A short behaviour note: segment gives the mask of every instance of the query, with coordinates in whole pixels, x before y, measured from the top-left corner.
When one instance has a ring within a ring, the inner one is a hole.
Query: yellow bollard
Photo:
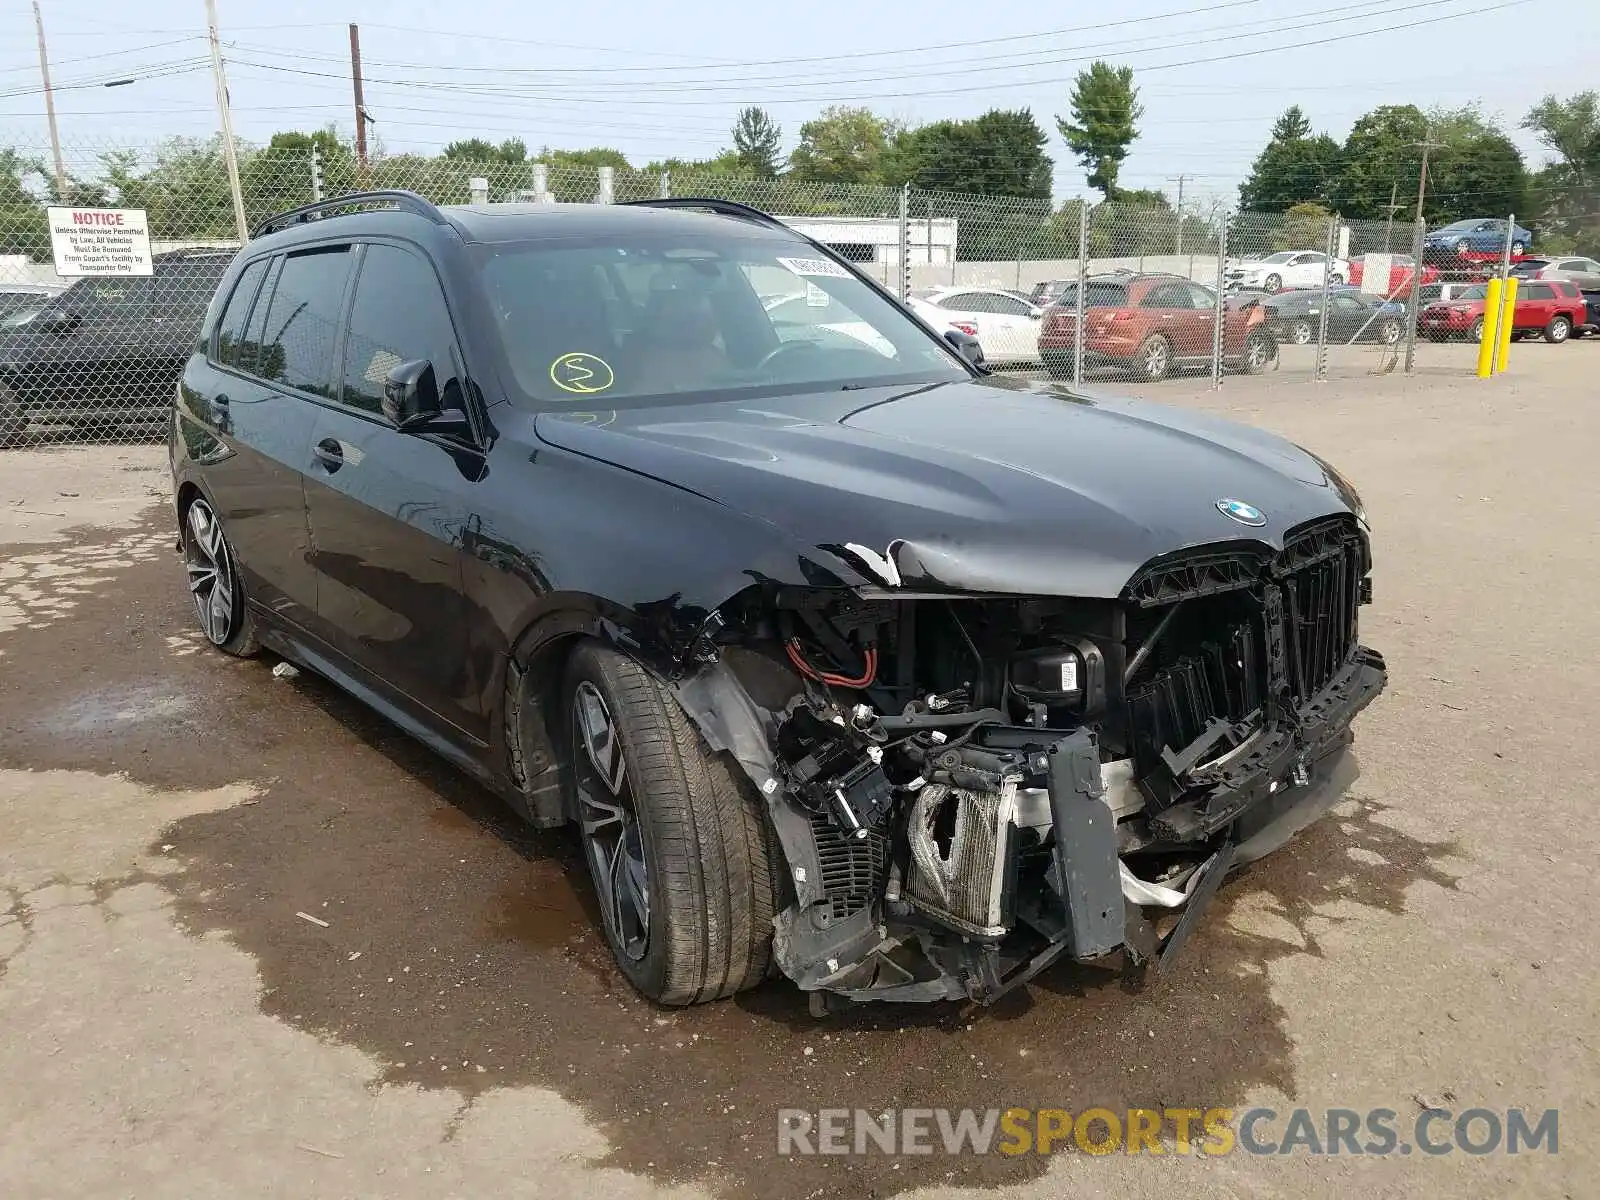
[[[1502,282],[1498,277],[1488,281],[1484,309],[1482,334],[1479,341],[1476,373],[1479,378],[1488,378],[1493,372],[1501,303]]]
[[[1511,336],[1515,324],[1514,310],[1519,284],[1518,279],[1513,276],[1506,280],[1502,295],[1502,304],[1499,328],[1496,373],[1503,373],[1507,369]]]

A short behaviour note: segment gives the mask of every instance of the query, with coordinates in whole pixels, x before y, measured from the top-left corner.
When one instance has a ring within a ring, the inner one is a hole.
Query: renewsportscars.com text
[[[1559,1150],[1559,1110],[1471,1108],[1456,1112],[1438,1107],[1404,1114],[1390,1108],[1367,1109],[1178,1108],[1118,1110],[1093,1106],[1079,1111],[1048,1108],[969,1109],[913,1108],[874,1111],[840,1108],[778,1110],[777,1150],[780,1155],[1043,1155],[1071,1149],[1091,1154],[1164,1154],[1345,1155],[1556,1154]]]

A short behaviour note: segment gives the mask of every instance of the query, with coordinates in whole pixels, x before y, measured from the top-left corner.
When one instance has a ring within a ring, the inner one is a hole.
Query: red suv
[[[1084,365],[1129,368],[1145,380],[1160,380],[1179,367],[1204,365],[1211,361],[1215,315],[1215,292],[1178,275],[1111,275],[1091,277],[1085,287]],[[1265,324],[1266,314],[1257,298],[1229,297],[1225,314],[1223,346],[1224,363],[1253,374],[1262,371],[1276,356],[1276,344]],[[1076,292],[1075,283],[1044,315],[1039,341],[1041,362],[1055,379],[1071,379],[1075,346]]]
[[[1576,284],[1564,281],[1530,281],[1519,284],[1513,319],[1512,338],[1541,333],[1549,343],[1565,342],[1576,327],[1587,323],[1585,299]],[[1438,342],[1457,336],[1479,341],[1484,327],[1486,285],[1474,285],[1450,301],[1428,305],[1419,316],[1419,328],[1425,337]]]

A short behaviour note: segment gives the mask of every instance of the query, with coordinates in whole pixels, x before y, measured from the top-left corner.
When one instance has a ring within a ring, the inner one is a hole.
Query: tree
[[[1341,177],[1331,197],[1332,205],[1346,217],[1378,219],[1387,215],[1387,206],[1397,187],[1400,195],[1415,195],[1420,174],[1421,144],[1430,137],[1427,119],[1421,110],[1414,105],[1380,106],[1358,119],[1345,141]],[[1439,160],[1430,158],[1430,172]]]
[[[1429,140],[1444,145],[1430,156],[1427,210],[1444,222],[1480,215],[1527,214],[1528,173],[1519,149],[1497,125],[1484,117],[1476,104],[1453,109],[1437,107],[1428,112]]]
[[[781,163],[781,129],[763,109],[753,106],[741,109],[732,130],[735,157],[748,174],[755,178],[772,179],[778,174]]]
[[[158,145],[153,166],[140,172],[138,155],[131,152],[114,152],[103,156],[106,182],[117,196],[119,206],[146,209],[152,238],[165,239],[228,240],[238,237],[220,135],[207,138],[171,137]],[[266,217],[265,204],[247,205],[247,216],[252,219]]]
[[[1332,189],[1338,186],[1342,155],[1339,144],[1325,134],[1313,136],[1311,124],[1299,106],[1291,106],[1275,122],[1267,145],[1255,161],[1250,175],[1240,187],[1240,206],[1249,211],[1284,212],[1301,203],[1326,203]]]
[[[40,262],[51,258],[51,250],[48,220],[44,208],[26,185],[30,176],[43,175],[42,164],[19,154],[13,147],[0,150],[0,253],[25,255]]]
[[[790,156],[790,174],[798,181],[853,183],[881,183],[885,157],[891,141],[901,130],[896,123],[879,117],[864,107],[828,106],[820,116],[801,125],[799,144]]]
[[[900,133],[886,159],[883,173],[887,182],[906,183],[927,190],[1049,199],[1052,191],[1053,163],[1044,151],[1048,138],[1029,110],[993,110],[966,121],[943,120]]]
[[[311,132],[281,131],[273,134],[265,148],[244,157],[241,162],[241,185],[246,201],[247,214],[254,218],[282,211],[312,201],[312,157],[315,149],[321,175],[323,197],[330,197],[357,190],[358,176],[354,147],[340,137],[335,126]]]
[[[508,138],[497,146],[484,139],[475,137],[451,142],[441,151],[444,159],[499,165],[519,165],[527,161],[527,145],[519,138]]]
[[[1563,100],[1549,94],[1529,111],[1520,126],[1534,132],[1539,142],[1558,157],[1535,174],[1532,181],[1541,245],[1553,238],[1576,251],[1600,255],[1600,92],[1589,90]]]
[[[1087,181],[1090,186],[1101,190],[1108,200],[1116,198],[1118,173],[1131,144],[1138,136],[1137,123],[1144,114],[1133,80],[1133,70],[1128,67],[1115,68],[1103,61],[1097,61],[1078,74],[1070,100],[1072,120],[1056,117],[1058,130],[1068,146],[1088,170]]]

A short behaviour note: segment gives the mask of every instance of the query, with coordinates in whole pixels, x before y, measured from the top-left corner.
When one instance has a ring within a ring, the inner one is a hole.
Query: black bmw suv
[[[243,656],[265,646],[348,689],[496,791],[537,827],[578,824],[616,962],[642,994],[673,1005],[725,997],[779,970],[825,1007],[844,1000],[992,1000],[1062,957],[1158,964],[1177,950],[1227,871],[1272,849],[1332,804],[1354,776],[1350,721],[1385,685],[1384,661],[1358,641],[1358,612],[1371,598],[1367,520],[1353,487],[1315,455],[1263,432],[1175,410],[990,376],[842,258],[758,211],[721,201],[438,208],[409,193],[367,193],[294,211],[267,223],[224,277],[180,384],[170,441],[176,517],[200,628],[220,651]]]

